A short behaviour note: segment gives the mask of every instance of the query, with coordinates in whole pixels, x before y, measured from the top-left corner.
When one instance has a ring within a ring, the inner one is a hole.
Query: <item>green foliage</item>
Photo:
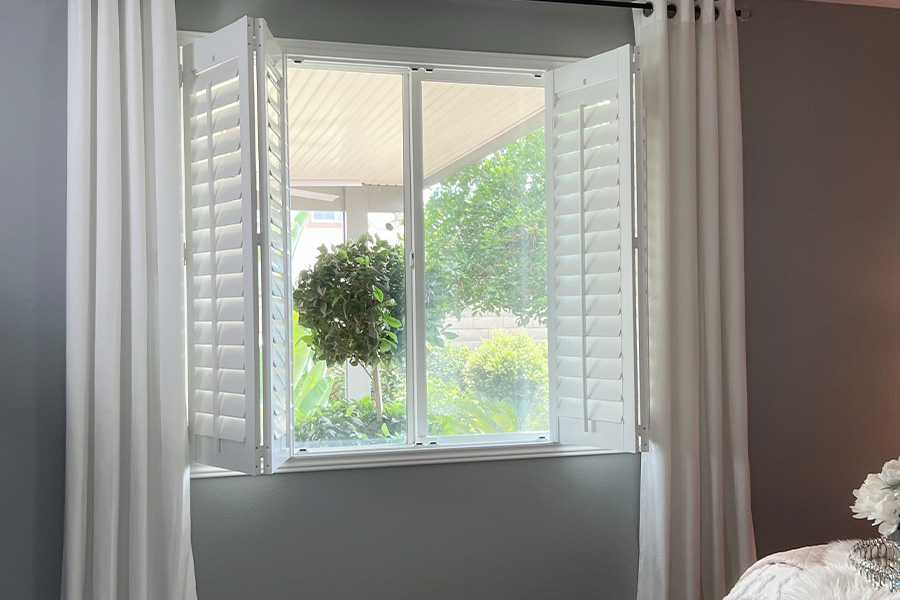
[[[495,433],[527,430],[531,431],[544,430],[549,427],[547,407],[548,395],[547,354],[546,344],[532,339],[524,333],[495,330],[489,339],[473,350],[463,347],[428,348],[428,380],[429,430],[432,435],[448,435],[468,433]]]
[[[475,397],[470,391],[460,389],[456,383],[435,379],[428,379],[428,398],[429,408],[428,419],[430,436],[513,432],[520,429],[520,420],[514,407],[508,403]]]
[[[384,403],[399,401],[405,402],[406,394],[406,367],[405,360],[399,360],[391,365],[381,370],[382,391]]]
[[[463,346],[448,345],[441,347],[430,345],[427,348],[427,371],[430,380],[438,380],[450,383],[456,383],[461,388],[464,384],[462,372],[472,352],[470,348]]]
[[[324,403],[331,393],[335,379],[327,373],[327,366],[324,361],[316,360],[309,345],[302,340],[309,336],[309,331],[297,324],[297,313],[293,312],[293,339],[293,402],[295,413],[303,414]]]
[[[384,414],[380,420],[377,415],[374,402],[369,396],[355,401],[331,399],[326,405],[316,407],[308,413],[295,420],[295,432],[297,439],[310,446],[349,445],[362,445],[391,442],[402,442],[405,438],[406,411],[405,402],[384,402]]]
[[[545,343],[535,341],[523,332],[508,332],[496,329],[488,340],[472,352],[466,363],[463,373],[464,380],[471,391],[477,396],[503,402],[515,407],[519,415],[524,417],[531,407],[546,405],[549,395],[548,385],[547,348]]]
[[[549,426],[546,405],[547,399],[546,344],[532,340],[526,334],[494,331],[491,338],[475,350],[457,346],[428,347],[428,413],[429,433],[436,436],[546,430]],[[335,382],[331,397],[308,412],[295,412],[296,438],[310,445],[356,445],[402,441],[406,423],[405,368],[396,363],[383,371],[384,391],[384,421],[378,421],[374,401],[369,397],[348,401],[333,391],[342,381],[342,373],[334,371]]]
[[[364,235],[329,249],[322,245],[317,261],[311,268],[300,273],[293,297],[299,324],[310,332],[303,339],[313,350],[317,358],[331,365],[341,364],[346,361],[355,366],[360,364],[374,366],[393,363],[399,344],[398,333],[403,319],[404,276],[402,251],[386,241]]]
[[[429,269],[429,279],[437,289],[453,292],[438,298],[432,303],[433,308],[458,316],[467,308],[479,313],[512,312],[522,325],[533,319],[546,322],[546,218],[544,187],[544,132],[541,128],[483,159],[447,177],[436,186],[425,206],[424,232],[426,263]]]

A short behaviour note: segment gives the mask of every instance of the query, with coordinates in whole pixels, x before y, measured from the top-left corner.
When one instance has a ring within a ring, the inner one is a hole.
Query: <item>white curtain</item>
[[[66,600],[179,600],[196,598],[190,539],[182,309],[182,267],[178,66],[174,0],[70,0],[68,17],[67,246],[66,316],[67,434],[64,565],[62,598]]]
[[[636,41],[641,49],[647,129],[647,177],[649,236],[649,349],[650,451],[642,456],[638,599],[643,600],[720,600],[756,556],[750,509],[747,427],[744,305],[742,151],[736,19],[733,0],[675,0],[676,16],[668,19],[662,2],[649,18],[635,10]],[[701,12],[695,21],[695,4]]]

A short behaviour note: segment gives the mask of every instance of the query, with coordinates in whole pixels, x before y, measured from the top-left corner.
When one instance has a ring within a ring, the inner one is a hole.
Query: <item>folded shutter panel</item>
[[[262,22],[247,17],[182,48],[186,221],[186,253],[189,396],[189,428],[194,462],[251,474],[272,471],[290,456],[290,357],[285,350],[291,343],[289,263],[285,241],[288,214],[282,208],[287,183],[284,141],[284,59]]]
[[[547,148],[549,344],[551,407],[558,441],[619,451],[637,451],[637,389],[635,299],[634,171],[632,105],[633,60],[628,46],[551,71],[547,79]]]
[[[290,389],[292,368],[292,291],[289,260],[290,216],[286,201],[289,197],[289,180],[286,135],[286,84],[284,56],[262,19],[256,19],[257,119],[259,143],[261,277],[262,289],[263,376],[264,420],[264,470],[271,473],[290,457],[292,448],[292,394]]]

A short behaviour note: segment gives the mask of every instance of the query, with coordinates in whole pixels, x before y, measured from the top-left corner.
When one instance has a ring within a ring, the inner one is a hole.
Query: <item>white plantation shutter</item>
[[[632,110],[633,60],[628,46],[554,70],[547,75],[547,150],[549,343],[551,414],[555,416],[556,435],[559,442],[623,451],[636,451],[638,418],[635,306],[634,161]]]
[[[290,212],[286,202],[290,199],[286,134],[286,87],[285,58],[262,19],[256,19],[257,50],[256,55],[257,89],[257,129],[259,138],[260,228],[268,234],[261,237],[261,259],[263,362],[263,398],[267,416],[264,420],[264,471],[271,473],[290,457],[292,449],[291,425],[292,419],[291,366],[292,348],[292,301],[289,258]]]
[[[263,141],[268,135],[257,135],[261,103],[266,106],[265,85],[258,82],[257,58],[260,53],[256,21],[247,17],[183,48],[183,99],[185,155],[186,245],[189,423],[193,460],[199,463],[254,474],[274,468],[271,455],[277,426],[272,423],[275,412],[270,392],[261,386],[275,374],[274,360],[263,361],[261,342],[277,337],[290,345],[289,316],[281,334],[276,335],[269,286],[273,280],[266,266],[276,261],[268,250],[274,228],[265,226],[271,213],[266,199],[279,193],[267,173],[283,167],[273,165]],[[287,259],[283,239],[281,243],[282,278]],[[288,405],[280,404],[277,415],[291,412]],[[283,432],[276,442],[290,448]],[[280,103],[279,115],[283,115],[283,93],[275,103]],[[278,297],[285,296],[283,280]],[[276,233],[285,236],[284,224]]]

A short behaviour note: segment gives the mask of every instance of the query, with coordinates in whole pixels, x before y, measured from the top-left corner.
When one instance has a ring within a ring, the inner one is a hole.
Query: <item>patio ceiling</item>
[[[338,185],[330,182],[358,181],[365,185],[403,185],[402,79],[400,75],[293,68],[288,71],[288,88],[291,180],[294,185],[299,181],[314,182],[318,185]],[[423,86],[423,144],[425,183],[429,185],[446,175],[491,153],[543,124],[544,88],[426,82]]]

